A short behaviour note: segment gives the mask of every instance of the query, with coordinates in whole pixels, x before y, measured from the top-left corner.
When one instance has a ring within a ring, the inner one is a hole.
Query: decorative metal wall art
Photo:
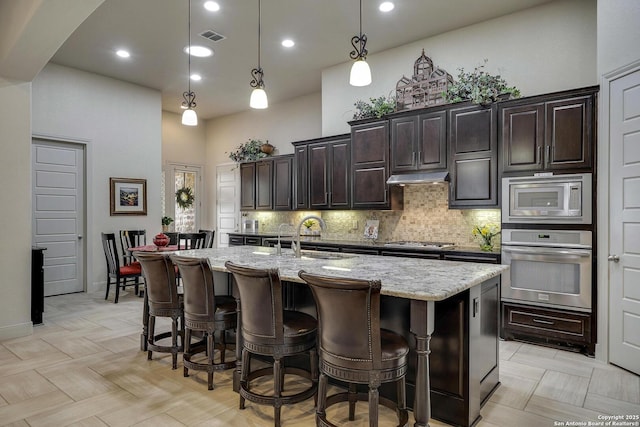
[[[434,67],[432,60],[426,56],[423,48],[421,56],[414,62],[414,73],[410,79],[403,75],[396,85],[396,111],[406,110],[446,103],[442,94],[448,90],[449,85],[453,84],[453,77],[446,71],[438,67]]]

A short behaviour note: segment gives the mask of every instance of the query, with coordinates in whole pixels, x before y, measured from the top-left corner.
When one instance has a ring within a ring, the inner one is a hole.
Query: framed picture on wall
[[[115,178],[110,177],[110,216],[121,215],[147,215],[147,206],[146,179]]]

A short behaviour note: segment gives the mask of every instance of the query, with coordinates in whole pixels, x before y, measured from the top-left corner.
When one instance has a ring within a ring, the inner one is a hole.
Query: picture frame
[[[146,179],[120,178],[110,177],[110,216],[127,215],[147,215],[147,198]]]
[[[366,239],[370,239],[374,240],[378,238],[379,222],[379,220],[366,220],[365,224],[364,233],[364,238]]]

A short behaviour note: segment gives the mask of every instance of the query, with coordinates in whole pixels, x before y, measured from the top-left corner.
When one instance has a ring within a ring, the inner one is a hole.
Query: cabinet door
[[[350,205],[349,187],[351,170],[350,169],[350,143],[349,139],[331,143],[330,150],[330,179],[329,204],[331,208],[337,208],[348,209]]]
[[[294,162],[295,176],[295,209],[309,209],[309,198],[308,177],[309,173],[308,164],[308,145],[302,145],[300,146],[295,146]]]
[[[309,166],[309,172],[308,176],[309,180],[309,208],[314,209],[329,208],[329,172],[330,146],[324,142],[319,144],[311,144],[308,146]]]
[[[546,130],[545,134],[546,146],[546,168],[552,170],[592,168],[592,143],[593,137],[592,133],[593,113],[593,96],[590,95],[546,103]]]
[[[255,210],[269,210],[273,209],[273,160],[264,160],[256,162],[256,177],[255,181],[256,185],[256,203]]]
[[[255,209],[255,163],[251,162],[252,163],[242,163],[240,166],[241,194],[241,210],[251,210]]]
[[[390,204],[386,181],[388,177],[389,161],[389,129],[387,121],[383,121],[361,125],[357,125],[352,128],[351,155],[352,185],[351,194],[352,208],[357,209],[388,209]]]
[[[424,170],[445,169],[447,165],[446,144],[447,146],[446,121],[446,111],[442,111],[420,115],[418,119],[419,131],[419,137],[416,146],[413,150],[417,150],[416,157],[416,166],[418,170]]]
[[[418,139],[418,116],[409,116],[407,117],[396,118],[391,120],[391,140],[390,144],[391,148],[391,169],[393,173],[411,171],[416,169],[416,154],[415,146]]]
[[[449,145],[451,160],[450,176],[451,175],[449,207],[456,208],[498,207],[497,162],[496,107],[484,108],[476,105],[449,110]]]
[[[530,171],[542,170],[543,166],[544,126],[544,103],[536,103],[534,104],[500,108],[499,113],[501,124],[501,137],[503,158],[502,158],[503,172]]]
[[[280,156],[273,159],[273,172],[274,176],[273,183],[273,206],[274,210],[291,210],[292,206],[292,172],[293,156]]]

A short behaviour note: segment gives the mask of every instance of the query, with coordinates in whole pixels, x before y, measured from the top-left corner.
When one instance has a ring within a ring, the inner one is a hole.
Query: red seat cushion
[[[125,266],[120,267],[120,274],[123,275],[134,275],[141,274],[141,265],[138,263],[137,265],[133,264]]]

